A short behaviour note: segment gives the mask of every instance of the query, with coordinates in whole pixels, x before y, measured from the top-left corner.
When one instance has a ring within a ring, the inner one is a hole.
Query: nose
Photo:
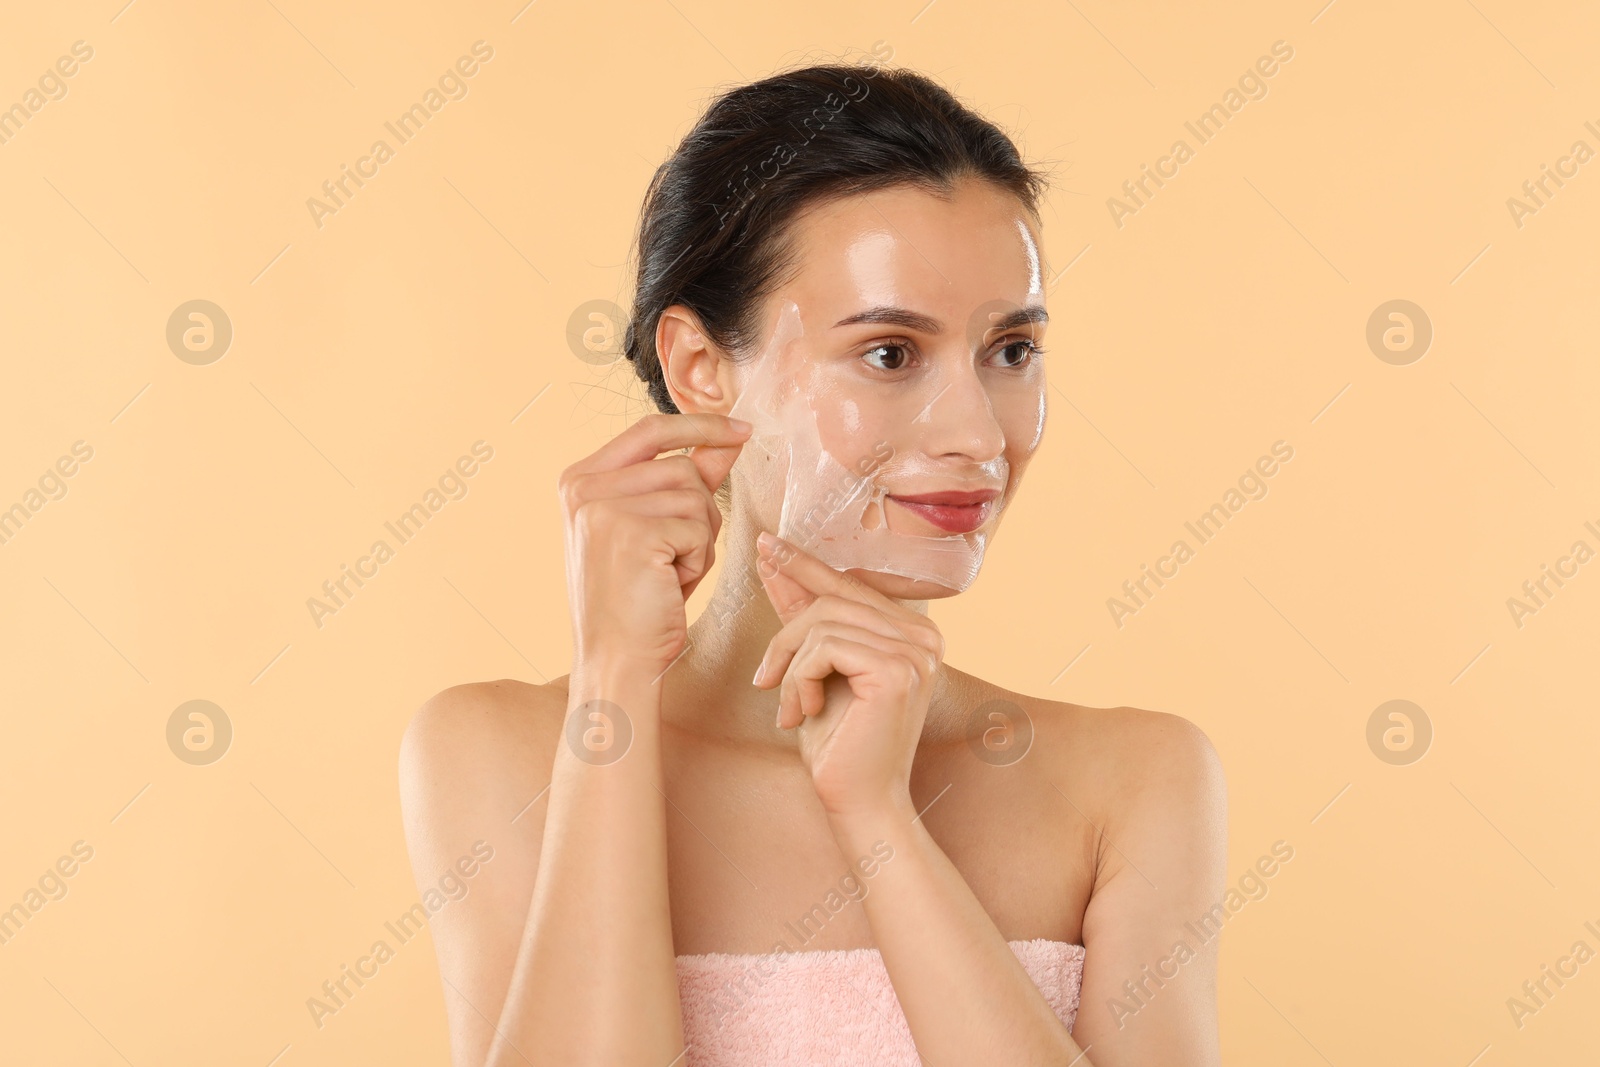
[[[1006,442],[989,393],[970,359],[956,361],[937,382],[933,393],[911,420],[910,428],[919,439],[919,450],[932,457],[959,459],[984,464],[1002,455]]]

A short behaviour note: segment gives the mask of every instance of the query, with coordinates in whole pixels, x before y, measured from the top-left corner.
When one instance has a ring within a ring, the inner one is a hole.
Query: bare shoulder
[[[566,696],[563,678],[553,683],[537,685],[511,680],[474,682],[450,687],[428,699],[414,713],[401,740],[399,766],[401,798],[408,836],[414,851],[425,839],[446,850],[490,832],[505,838],[512,821],[549,782],[552,760],[564,716]],[[536,832],[543,819],[526,820]]]
[[[1227,855],[1227,793],[1223,767],[1215,746],[1199,726],[1181,715],[1130,707],[1097,708],[1020,696],[1015,701],[1033,718],[1040,758],[1034,773],[1048,775],[1078,811],[1068,816],[1095,841],[1091,897],[1083,916],[1084,943],[1097,942],[1104,957],[1126,952],[1132,970],[1154,950],[1171,948],[1170,934],[1181,931],[1181,920],[1202,913],[1223,892]]]
[[[1222,763],[1213,743],[1199,726],[1179,715],[1130,707],[1096,708],[1066,705],[1040,715],[1059,735],[1044,745],[1052,772],[1082,784],[1083,813],[1110,847],[1098,848],[1091,902],[1084,919],[1084,936],[1104,938],[1109,927],[1125,937],[1127,928],[1141,924],[1160,929],[1165,916],[1198,914],[1222,892],[1227,855],[1227,791]]]
[[[1112,786],[1140,791],[1172,784],[1175,778],[1222,785],[1222,770],[1219,755],[1206,733],[1192,721],[1177,714],[1130,707],[1098,708],[1018,694],[1013,699],[1028,712],[1046,752],[1066,763],[1057,769]]]
[[[543,686],[508,680],[478,682],[450,687],[426,700],[414,713],[401,739],[399,763],[400,795],[406,843],[420,902],[413,910],[426,916],[442,973],[447,976],[445,998],[450,1014],[455,1061],[480,1063],[495,1034],[477,1005],[496,1006],[505,1000],[537,877],[554,753],[565,712],[564,678]]]
[[[1025,711],[1033,729],[1040,771],[1063,785],[1070,783],[1074,802],[1086,807],[1085,814],[1099,825],[1114,824],[1138,817],[1169,817],[1191,822],[1191,829],[1211,835],[1225,824],[1226,784],[1220,757],[1207,734],[1191,720],[1177,714],[1131,707],[1092,707],[1020,694],[1009,694],[1007,698]]]
[[[565,703],[565,690],[554,685],[537,685],[505,679],[455,685],[432,696],[415,711],[400,743],[402,779],[450,774],[469,769],[483,770],[510,762],[525,764],[559,729]]]
[[[426,700],[413,715],[402,739],[402,761],[445,769],[449,761],[492,759],[507,748],[523,749],[547,739],[552,729],[558,730],[565,708],[566,689],[555,683],[537,685],[509,679],[468,683],[449,687]]]

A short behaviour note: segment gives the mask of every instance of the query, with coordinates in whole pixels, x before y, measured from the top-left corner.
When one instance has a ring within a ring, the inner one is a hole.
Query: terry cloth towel
[[[702,954],[676,957],[687,1050],[682,1062],[688,1067],[807,1067],[825,1064],[834,1067],[921,1067],[913,1038],[877,948],[760,954]],[[1044,939],[1008,942],[1021,964],[1070,1031],[1079,1007],[1085,947]]]

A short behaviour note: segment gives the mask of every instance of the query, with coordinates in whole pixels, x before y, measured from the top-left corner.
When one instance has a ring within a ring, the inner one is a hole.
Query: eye
[[[1025,337],[1016,337],[1007,341],[999,351],[999,355],[1011,354],[1014,358],[1015,362],[1002,362],[1002,367],[1009,369],[1021,368],[1037,360],[1045,354],[1045,349],[1032,339]]]
[[[902,369],[910,362],[912,356],[908,345],[900,341],[887,341],[872,345],[862,353],[862,358],[877,370],[894,371]]]

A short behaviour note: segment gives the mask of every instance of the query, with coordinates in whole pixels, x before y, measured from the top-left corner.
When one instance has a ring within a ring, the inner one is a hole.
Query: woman
[[[428,887],[474,846],[494,850],[467,894],[432,917],[457,1065],[801,1063],[1175,1065],[1217,1064],[1216,943],[1195,926],[1222,896],[1226,802],[1219,761],[1203,733],[1180,717],[1126,708],[1094,709],[1017,694],[950,667],[925,603],[964,589],[1043,434],[1045,385],[1037,177],[1004,134],[922,75],[873,67],[824,66],[777,75],[719,97],[655,177],[644,206],[627,354],[659,409],[562,474],[574,660],[570,675],[542,686],[502,680],[454,687],[429,700],[406,731],[400,764],[407,837],[419,886]],[[726,534],[713,607],[688,626],[684,604],[711,567],[718,533]],[[867,493],[822,486],[816,461],[837,466]],[[820,532],[806,544],[772,538],[779,528]]]

